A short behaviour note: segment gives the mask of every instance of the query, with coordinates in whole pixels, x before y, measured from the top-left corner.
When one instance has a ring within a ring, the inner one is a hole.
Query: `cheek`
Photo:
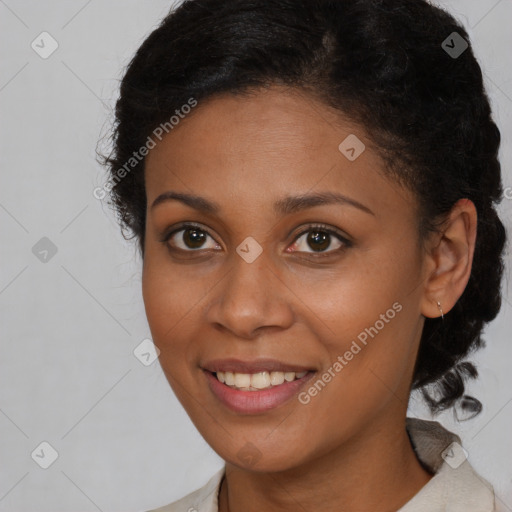
[[[142,281],[142,288],[146,314],[153,341],[160,351],[159,362],[170,385],[181,404],[194,419],[201,415],[201,411],[193,412],[201,390],[198,372],[196,368],[194,346],[194,327],[197,323],[197,310],[201,297],[189,286],[185,286],[182,276],[178,273],[163,272],[164,265],[160,266],[148,260],[145,264]]]
[[[418,322],[417,308],[408,302],[410,298],[397,287],[390,286],[389,293],[384,295],[370,293],[372,288],[368,288],[367,293],[356,299],[357,295],[351,295],[337,304],[338,317],[330,322],[330,334],[323,336],[321,349],[326,350],[325,363],[315,378],[299,397],[304,420],[317,435],[311,443],[319,449],[327,451],[358,432],[364,425],[373,424],[378,416],[407,407],[409,388],[421,326]],[[364,283],[359,282],[360,291]]]
[[[309,292],[309,306],[315,311],[316,325],[316,333],[328,355],[324,367],[325,380],[329,380],[328,388],[340,396],[370,406],[371,396],[389,395],[389,390],[405,386],[411,373],[422,325],[420,320],[419,307],[421,295],[419,259],[413,246],[403,247],[400,255],[390,248],[371,254],[367,254],[355,261],[349,272],[344,272],[331,280],[315,293]],[[329,399],[337,400],[333,394]]]
[[[409,322],[414,318],[406,319],[404,313],[399,311],[407,304],[415,303],[421,292],[421,284],[420,266],[413,247],[403,249],[400,255],[389,248],[384,247],[379,249],[359,254],[337,271],[315,280],[305,280],[299,285],[295,282],[295,288],[314,315],[309,313],[308,317],[318,319],[318,325],[324,325],[321,338],[324,344],[328,347],[330,352],[349,350],[351,341],[358,338],[364,344],[365,340],[372,339],[372,335],[380,335],[385,332],[389,333],[404,321]]]
[[[178,339],[186,339],[185,329],[190,328],[190,318],[193,314],[192,306],[200,301],[200,296],[191,287],[186,285],[179,273],[167,271],[165,264],[152,260],[150,255],[146,257],[142,279],[142,290],[146,314],[148,322],[154,342],[161,352],[160,359],[162,363],[176,361],[178,355],[182,362],[186,348],[186,344],[178,343]]]

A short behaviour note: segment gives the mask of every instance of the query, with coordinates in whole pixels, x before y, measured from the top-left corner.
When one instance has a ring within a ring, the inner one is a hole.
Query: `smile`
[[[220,405],[238,414],[262,414],[277,408],[288,402],[297,395],[310,379],[316,374],[316,370],[307,370],[298,367],[294,372],[291,366],[276,363],[266,364],[262,362],[249,364],[237,363],[229,364],[223,363],[211,365],[207,368],[203,368],[203,373],[206,377],[208,387],[214,398]]]

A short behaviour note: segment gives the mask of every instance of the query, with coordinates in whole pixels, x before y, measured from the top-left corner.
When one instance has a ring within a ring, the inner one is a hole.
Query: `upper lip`
[[[231,358],[226,359],[217,359],[209,361],[201,366],[203,369],[214,373],[219,371],[226,372],[251,374],[266,371],[270,372],[274,371],[285,372],[293,372],[312,371],[312,367],[308,367],[298,364],[292,364],[273,359],[259,359],[251,361],[244,361]]]

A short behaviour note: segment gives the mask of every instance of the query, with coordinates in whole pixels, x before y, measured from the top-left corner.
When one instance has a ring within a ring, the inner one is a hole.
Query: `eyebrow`
[[[289,196],[279,200],[274,203],[273,208],[275,213],[283,215],[289,214],[317,206],[336,204],[351,206],[367,213],[375,216],[374,212],[364,205],[353,199],[341,194],[330,192],[320,192],[316,193],[294,196]],[[170,201],[178,201],[192,208],[205,213],[213,214],[217,214],[222,210],[219,204],[197,195],[184,193],[180,193],[173,191],[167,191],[158,196],[151,205],[152,210],[158,205]]]

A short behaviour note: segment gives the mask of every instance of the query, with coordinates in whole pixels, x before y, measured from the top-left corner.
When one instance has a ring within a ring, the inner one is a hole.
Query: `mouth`
[[[244,414],[260,414],[283,405],[300,392],[301,390],[317,371],[305,367],[288,365],[272,360],[262,360],[252,363],[248,363],[232,360],[224,360],[210,363],[202,368],[207,380],[210,390],[216,399],[233,412]]]

